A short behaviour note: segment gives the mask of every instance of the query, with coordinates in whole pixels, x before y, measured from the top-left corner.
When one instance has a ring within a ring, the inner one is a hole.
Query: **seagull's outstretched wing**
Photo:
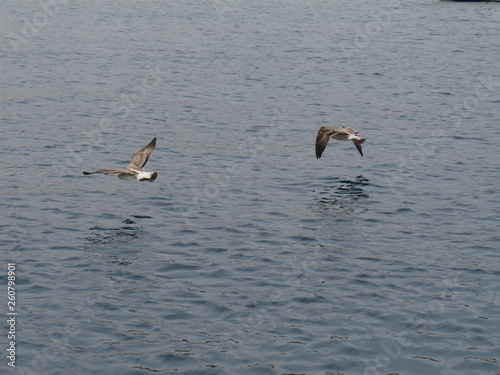
[[[144,166],[145,166],[149,159],[156,146],[156,136],[149,144],[135,154],[131,159],[127,167],[127,168],[131,168],[140,170],[142,171]]]
[[[363,158],[363,153],[361,144],[365,142],[365,139],[361,139],[357,140],[353,140],[353,142],[358,151]]]
[[[89,172],[85,171],[82,173],[86,175],[97,173],[109,175],[108,174],[114,175],[119,174],[131,174],[131,171],[127,169],[104,169],[93,172]]]
[[[329,127],[321,127],[318,132],[316,140],[316,155],[317,159],[319,159],[324,151],[330,139],[334,132],[334,129]]]

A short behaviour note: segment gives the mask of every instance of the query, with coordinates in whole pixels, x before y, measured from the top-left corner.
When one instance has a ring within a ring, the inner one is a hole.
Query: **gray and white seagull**
[[[145,172],[143,168],[144,168],[156,146],[156,136],[149,144],[135,154],[131,159],[127,167],[120,169],[103,169],[93,172],[84,171],[83,174],[87,175],[95,173],[117,175],[121,179],[131,180],[136,179],[139,181],[155,181],[158,175],[158,172]]]
[[[359,132],[352,128],[343,126],[343,128],[339,129],[331,127],[321,127],[318,132],[316,140],[316,156],[318,160],[324,151],[328,143],[331,138],[338,140],[348,141],[351,140],[354,144],[361,156],[363,156],[362,148],[361,144],[365,142],[366,140],[357,136]]]

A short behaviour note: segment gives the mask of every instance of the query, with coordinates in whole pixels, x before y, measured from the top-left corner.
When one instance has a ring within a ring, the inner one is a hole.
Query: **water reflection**
[[[336,216],[342,214],[351,214],[355,212],[356,202],[366,199],[369,195],[364,192],[364,187],[369,185],[369,180],[361,175],[351,180],[339,178],[328,179],[327,185],[319,190],[316,191],[315,199],[316,203],[316,209],[323,214]]]
[[[92,248],[103,246],[109,248],[118,248],[129,242],[133,239],[140,237],[142,230],[135,225],[135,220],[127,219],[121,222],[123,225],[116,227],[110,227],[96,226],[89,228],[90,233],[86,238]]]
[[[86,238],[87,242],[85,247],[87,251],[87,255],[92,259],[93,267],[98,267],[103,278],[94,282],[100,284],[101,289],[109,292],[105,295],[111,295],[112,291],[116,291],[118,287],[117,285],[130,278],[130,273],[127,269],[137,264],[138,253],[136,239],[143,237],[145,231],[137,226],[136,222],[131,219],[125,219],[117,227],[108,227],[97,225],[89,228],[89,233]]]

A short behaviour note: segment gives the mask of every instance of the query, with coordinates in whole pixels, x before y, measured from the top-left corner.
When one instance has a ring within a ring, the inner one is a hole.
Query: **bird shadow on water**
[[[128,242],[132,239],[140,237],[141,229],[136,227],[134,221],[130,219],[126,219],[121,223],[126,225],[110,228],[101,226],[96,226],[89,228],[90,234],[86,238],[90,245],[90,247],[102,246],[111,247],[109,248],[117,247]]]
[[[360,212],[358,202],[366,199],[370,196],[363,189],[369,185],[369,180],[361,175],[353,179],[337,178],[329,178],[321,184],[324,185],[315,191],[314,199],[316,204],[315,211],[323,215],[334,218],[342,218],[343,216],[350,215]],[[366,208],[361,207],[363,211]]]
[[[135,279],[139,277],[136,270],[137,265],[141,264],[142,252],[143,247],[142,242],[147,235],[146,231],[142,227],[137,221],[142,219],[151,218],[148,216],[132,216],[122,221],[116,226],[107,227],[109,226],[96,225],[89,228],[89,232],[86,238],[85,250],[87,255],[91,260],[92,268],[95,273],[94,282],[105,291],[101,297],[105,298],[116,295],[124,288],[126,288],[133,284]]]
[[[133,259],[138,250],[137,240],[144,236],[144,230],[131,218],[127,218],[120,223],[122,224],[114,227],[108,227],[97,225],[89,228],[89,233],[86,238],[87,242],[85,246],[87,253],[93,257],[96,261],[125,266],[132,264],[131,260]],[[136,217],[140,219],[145,217]]]

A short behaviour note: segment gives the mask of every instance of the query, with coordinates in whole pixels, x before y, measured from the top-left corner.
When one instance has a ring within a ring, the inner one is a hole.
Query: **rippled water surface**
[[[2,2],[0,62],[2,176],[0,186],[2,209],[2,283],[6,289],[7,262],[16,264],[17,319],[16,366],[19,374],[316,374],[499,374],[499,220],[500,4],[432,1],[158,1],[7,1]],[[159,142],[146,170],[160,173],[155,183],[127,181],[104,175],[83,176],[81,171],[125,166],[131,156],[156,136]],[[363,159],[350,142],[332,141],[319,161],[314,155],[314,142],[319,126],[354,126],[366,140]],[[14,373],[2,356],[2,373]],[[7,334],[0,340],[7,349]]]

